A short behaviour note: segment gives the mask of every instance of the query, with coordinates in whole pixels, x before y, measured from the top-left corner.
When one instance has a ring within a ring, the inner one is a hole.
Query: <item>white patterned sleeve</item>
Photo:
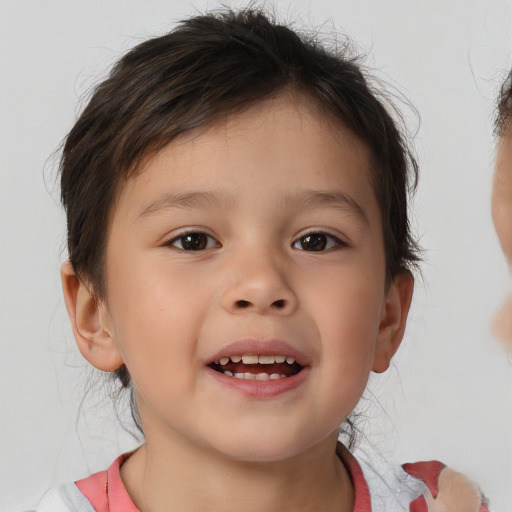
[[[76,485],[72,483],[68,483],[51,489],[45,494],[36,508],[28,512],[96,512],[91,504],[80,491]]]

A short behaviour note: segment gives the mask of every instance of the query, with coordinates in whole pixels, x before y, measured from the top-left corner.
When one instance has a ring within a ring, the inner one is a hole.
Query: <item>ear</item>
[[[109,317],[104,304],[98,303],[91,291],[76,275],[69,260],[61,266],[61,277],[63,292],[67,310],[78,347],[83,356],[94,366],[103,371],[112,371],[120,367],[123,363],[123,359],[111,333],[113,332]]]
[[[393,356],[399,347],[404,334],[407,318],[412,298],[414,284],[414,280],[410,272],[406,271],[402,271],[391,283],[387,292],[382,311],[372,370],[377,373],[381,373],[387,370]]]

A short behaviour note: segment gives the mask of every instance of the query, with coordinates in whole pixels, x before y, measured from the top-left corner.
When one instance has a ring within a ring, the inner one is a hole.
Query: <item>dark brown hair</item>
[[[89,284],[98,298],[104,298],[107,292],[104,276],[104,263],[109,221],[117,197],[124,183],[137,171],[142,158],[162,148],[183,132],[212,123],[223,116],[240,111],[288,89],[310,98],[329,118],[351,129],[370,149],[373,161],[372,181],[382,213],[387,275],[389,280],[402,271],[408,271],[418,261],[418,247],[411,235],[408,214],[408,194],[416,187],[417,165],[405,137],[389,108],[367,81],[356,58],[352,57],[344,46],[339,49],[327,50],[315,37],[302,34],[278,23],[259,9],[247,9],[236,12],[225,9],[181,21],[169,34],[145,41],[134,48],[118,61],[107,78],[95,88],[89,102],[65,140],[61,161],[61,198],[67,214],[69,259],[78,277]],[[116,374],[126,387],[131,379],[123,366]]]
[[[511,128],[510,124],[512,117],[512,69],[500,89],[498,97],[495,122],[495,132],[497,136],[502,136],[508,132]]]

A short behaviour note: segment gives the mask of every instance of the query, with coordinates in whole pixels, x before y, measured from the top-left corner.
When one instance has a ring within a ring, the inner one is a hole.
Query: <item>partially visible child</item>
[[[189,18],[165,36],[145,41],[125,55],[99,87],[66,139],[61,166],[61,192],[67,215],[69,261],[62,266],[63,290],[76,341],[83,356],[100,371],[115,372],[123,386],[131,388],[145,441],[135,452],[121,456],[105,471],[48,492],[39,511],[155,512],[178,511],[371,511],[373,492],[353,455],[338,441],[339,429],[359,401],[371,371],[384,372],[402,340],[413,289],[412,275],[419,253],[409,230],[408,195],[416,180],[416,165],[403,135],[376,92],[369,86],[356,61],[272,21],[258,10],[226,11]],[[397,509],[477,512],[487,510],[478,491],[465,478],[434,461],[407,465],[394,490]]]
[[[498,137],[497,146],[496,164],[494,180],[492,208],[493,218],[496,229],[504,254],[511,269],[512,269],[512,70],[501,89],[498,104],[495,129]],[[508,347],[512,349],[512,295],[508,295],[497,315],[495,325],[495,333]]]

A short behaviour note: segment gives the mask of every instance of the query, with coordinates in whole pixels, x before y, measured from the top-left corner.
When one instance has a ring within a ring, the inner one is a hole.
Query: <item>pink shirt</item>
[[[97,512],[139,512],[126,490],[120,478],[120,467],[130,454],[118,457],[108,469],[92,475],[75,483],[82,493],[90,502]],[[342,444],[338,444],[337,452],[346,468],[354,487],[355,501],[354,512],[371,512],[371,502],[369,490],[361,469],[357,461]]]
[[[49,493],[39,512],[140,512],[132,501],[123,484],[120,475],[120,467],[130,454],[126,454],[116,459],[108,470],[100,472],[62,488]],[[407,506],[410,512],[428,512],[427,495],[429,500],[438,500],[438,490],[439,477],[445,466],[436,460],[402,465],[405,479],[402,486],[390,489],[392,497],[400,497],[403,511]],[[337,452],[353,483],[355,500],[353,512],[372,512],[372,502],[368,485],[359,463],[342,444],[338,443]],[[443,510],[460,510],[458,498],[445,500],[450,492],[440,491]],[[488,512],[486,501],[475,486],[476,497],[480,496],[482,502],[474,507],[474,512]],[[373,506],[381,510],[396,510],[396,506],[389,506],[380,501]]]

